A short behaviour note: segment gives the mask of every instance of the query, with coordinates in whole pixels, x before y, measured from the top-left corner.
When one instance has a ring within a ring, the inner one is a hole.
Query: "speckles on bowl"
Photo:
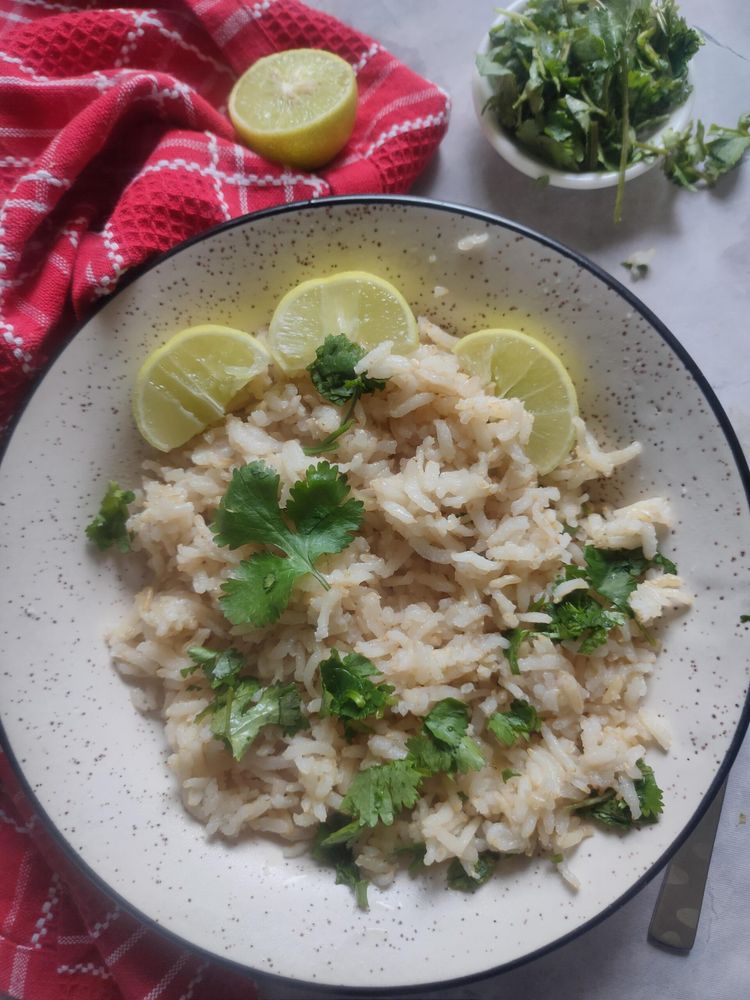
[[[0,710],[7,738],[32,787],[63,837],[95,873],[143,913],[193,943],[252,968],[303,980],[347,986],[406,985],[481,972],[545,947],[596,917],[647,872],[690,821],[732,743],[744,706],[748,681],[747,630],[739,626],[750,569],[750,554],[737,541],[750,536],[750,518],[740,473],[719,421],[685,363],[629,299],[573,257],[497,221],[435,206],[386,200],[309,205],[247,220],[181,250],[122,290],[87,324],[51,369],[19,424],[0,468],[0,500],[5,530],[0,540],[0,573],[14,588],[0,608]],[[145,354],[178,328],[209,320],[252,331],[267,324],[279,296],[303,278],[353,268],[374,271],[399,286],[414,307],[457,334],[504,324],[541,338],[565,358],[577,387],[582,411],[609,443],[623,445],[638,437],[645,447],[641,458],[609,483],[606,496],[615,505],[656,491],[672,498],[677,524],[667,548],[698,597],[694,611],[668,630],[651,685],[650,705],[672,719],[675,746],[657,763],[668,806],[661,822],[630,839],[597,837],[583,843],[571,861],[583,887],[573,895],[545,861],[505,859],[496,878],[470,898],[443,890],[439,880],[404,880],[386,893],[373,892],[370,913],[355,911],[346,891],[307,858],[285,859],[278,845],[258,839],[231,845],[206,838],[204,830],[183,811],[165,762],[168,754],[160,724],[135,712],[126,688],[110,668],[102,633],[122,615],[135,585],[127,562],[100,556],[86,548],[82,533],[110,477],[129,484],[147,451],[131,424],[129,395],[133,378]],[[488,238],[461,254],[456,243],[474,233]]]

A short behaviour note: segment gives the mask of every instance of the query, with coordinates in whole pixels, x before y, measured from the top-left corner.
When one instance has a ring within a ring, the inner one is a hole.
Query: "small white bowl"
[[[500,156],[522,173],[534,179],[546,177],[551,186],[581,190],[590,190],[616,186],[619,178],[619,171],[566,172],[555,168],[525,150],[497,120],[492,114],[482,114],[487,101],[494,93],[491,83],[486,77],[481,76],[475,66],[472,81],[472,94],[475,111],[486,138]],[[690,120],[692,111],[692,94],[675,109],[662,126],[649,137],[657,145],[662,134],[669,129],[678,131],[684,129]],[[655,166],[660,158],[655,157],[630,165],[625,172],[626,181],[642,175]],[[487,54],[489,47],[489,28],[476,53],[482,55]],[[517,0],[506,7],[510,11],[520,10],[527,6],[527,0]],[[501,15],[490,25],[491,29],[506,20],[505,15]]]

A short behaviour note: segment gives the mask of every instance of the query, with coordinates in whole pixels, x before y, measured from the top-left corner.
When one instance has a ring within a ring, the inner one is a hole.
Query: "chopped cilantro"
[[[454,698],[447,698],[435,704],[423,721],[423,733],[407,741],[410,757],[417,768],[425,774],[465,772],[480,770],[485,764],[484,758],[477,743],[466,735],[469,721],[469,713],[466,705]]]
[[[741,614],[740,617],[740,623],[750,623],[750,614]]]
[[[340,843],[327,846],[326,840],[342,826],[342,820],[338,817],[334,817],[327,822],[320,824],[316,832],[312,853],[314,858],[322,864],[336,869],[336,884],[347,885],[353,890],[358,907],[364,910],[369,908],[367,896],[368,880],[362,877],[360,870],[355,861],[353,851],[348,845]]]
[[[520,739],[528,740],[532,733],[541,731],[541,721],[534,707],[525,700],[513,699],[510,711],[493,714],[488,721],[488,729],[507,747],[511,747]]]
[[[126,524],[128,517],[128,505],[134,501],[135,495],[131,490],[123,490],[116,482],[111,481],[101,502],[99,511],[85,529],[86,536],[103,551],[114,545],[123,553],[131,550],[131,537],[127,531]]]
[[[534,634],[534,630],[521,627],[517,627],[504,634],[509,641],[509,647],[504,652],[510,666],[511,673],[515,675],[520,674],[520,667],[518,662],[518,658],[521,645],[525,639]]]
[[[606,550],[587,545],[584,550],[584,566],[568,565],[558,583],[581,578],[589,585],[587,590],[580,589],[570,593],[557,603],[545,603],[542,598],[534,602],[529,610],[544,612],[551,617],[551,622],[538,624],[532,628],[518,627],[503,634],[510,644],[504,652],[513,674],[519,674],[518,655],[522,641],[536,634],[548,636],[553,642],[577,640],[579,644],[578,653],[588,655],[605,643],[611,630],[624,624],[634,615],[628,602],[631,594],[641,581],[646,571],[653,567],[660,567],[665,573],[676,574],[677,569],[674,563],[658,551],[652,559],[645,557],[641,549],[625,550]]]
[[[663,811],[663,794],[656,782],[653,769],[641,759],[636,763],[643,777],[634,781],[634,787],[639,800],[642,815],[639,821],[635,821],[628,805],[617,793],[615,789],[609,788],[575,804],[571,809],[606,826],[628,830],[638,822],[654,823]]]
[[[475,892],[490,879],[495,870],[496,860],[496,855],[488,851],[480,854],[473,874],[467,873],[458,858],[454,858],[450,863],[447,874],[447,884],[450,889],[471,893]]]
[[[201,667],[214,693],[214,699],[197,717],[196,721],[210,715],[212,734],[229,748],[236,760],[240,760],[261,729],[268,725],[279,725],[287,736],[309,725],[302,712],[299,693],[295,685],[277,683],[264,688],[256,678],[239,676],[244,664],[241,654],[235,650],[214,651],[199,647],[192,647],[187,651],[194,664],[181,671],[183,678]]]
[[[478,58],[478,71],[491,81],[493,94],[485,106],[525,149],[557,169],[568,171],[619,171],[619,180],[615,205],[615,222],[621,219],[625,172],[629,165],[660,154],[637,140],[653,131],[691,93],[687,65],[703,42],[701,36],[681,18],[675,0],[609,0],[605,2],[529,0],[522,12],[506,12],[503,21],[491,29],[488,52]],[[722,151],[725,161],[737,160],[737,150],[729,147]]]
[[[564,858],[562,853],[557,853],[550,856],[550,861],[554,864],[559,864],[563,862]]]
[[[517,772],[509,768],[502,769],[501,776],[503,783],[507,783],[512,777],[520,776],[520,772]]]
[[[374,683],[368,678],[383,676],[369,659],[356,653],[350,653],[341,658],[337,650],[333,649],[330,656],[319,665],[323,689],[322,714],[339,717],[347,727],[352,720],[362,720],[369,717],[382,718],[386,708],[394,702],[392,696],[395,689],[392,685]]]
[[[306,455],[319,455],[333,450],[338,440],[353,424],[353,411],[360,396],[385,388],[386,380],[371,378],[364,373],[356,374],[355,367],[365,355],[363,348],[349,340],[345,335],[327,336],[322,345],[317,348],[315,359],[308,367],[313,384],[321,396],[338,407],[349,404],[341,420],[339,428],[315,445],[303,448]]]
[[[233,477],[217,511],[213,527],[217,544],[234,549],[251,542],[266,544],[281,550],[285,557],[272,552],[259,552],[241,561],[233,576],[223,584],[220,605],[231,624],[250,624],[261,627],[277,620],[289,602],[293,585],[300,576],[310,573],[328,590],[327,582],[314,565],[320,556],[339,552],[348,546],[362,522],[363,508],[361,501],[347,497],[350,491],[346,478],[336,467],[323,462],[306,470],[305,478],[292,485],[289,502],[283,510],[279,507],[279,475],[263,462],[257,461],[234,470]]]

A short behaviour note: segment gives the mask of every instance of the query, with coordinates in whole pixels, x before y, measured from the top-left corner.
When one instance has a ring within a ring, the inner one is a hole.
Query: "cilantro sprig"
[[[522,643],[534,634],[546,635],[554,642],[579,641],[578,653],[588,655],[605,643],[610,632],[635,617],[628,600],[648,569],[659,566],[665,573],[676,574],[677,569],[674,563],[658,551],[653,558],[647,558],[641,549],[625,550],[605,550],[589,545],[584,548],[584,566],[568,565],[558,583],[580,578],[588,584],[587,588],[574,591],[557,603],[537,601],[532,605],[532,610],[545,613],[551,618],[551,622],[517,627],[503,634],[510,644],[504,652],[512,673],[520,674],[518,659]]]
[[[294,584],[301,577],[311,572],[326,590],[330,586],[315,564],[322,555],[338,553],[348,546],[362,523],[363,503],[349,497],[350,489],[346,478],[336,467],[324,462],[308,467],[304,479],[293,484],[286,508],[279,507],[279,474],[263,462],[256,461],[234,470],[231,482],[220,504],[212,527],[217,544],[234,549],[252,542],[268,545],[280,550],[284,556],[268,551],[259,552],[240,562],[234,574],[223,584],[220,605],[229,622],[261,627],[276,621],[288,604]]]
[[[468,708],[457,699],[449,698],[437,703],[424,719],[421,733],[407,741],[408,754],[405,758],[370,767],[357,773],[352,781],[340,807],[342,814],[352,817],[352,821],[329,836],[325,842],[326,846],[353,841],[364,829],[378,824],[391,825],[402,808],[413,808],[419,798],[423,779],[441,773],[451,774],[481,769],[485,762],[479,746],[467,734],[469,719]]]
[[[336,430],[316,444],[304,448],[305,455],[313,456],[333,451],[339,438],[354,424],[353,414],[357,401],[364,395],[383,389],[387,380],[368,377],[366,373],[356,374],[355,367],[365,355],[364,349],[351,341],[344,334],[327,337],[322,345],[317,348],[315,360],[307,367],[314,386],[322,397],[337,406],[348,405]]]
[[[116,482],[111,481],[100,504],[99,511],[85,529],[86,536],[101,550],[105,550],[114,545],[120,552],[128,552],[131,548],[131,537],[126,528],[128,516],[128,505],[134,501],[135,495],[131,490],[123,490]]]
[[[355,728],[352,724],[368,718],[379,719],[393,702],[394,686],[385,683],[376,684],[370,678],[383,676],[369,659],[359,654],[349,653],[342,658],[337,650],[333,648],[329,657],[320,663],[320,670],[323,693],[321,714],[335,716],[344,721],[345,729],[349,735]]]
[[[656,781],[653,769],[641,759],[636,763],[643,777],[634,781],[634,787],[639,800],[641,815],[639,821],[635,820],[629,807],[612,787],[596,793],[571,806],[571,810],[589,818],[607,827],[625,830],[630,829],[639,822],[648,823],[656,823],[663,810],[663,794]]]
[[[180,671],[185,677],[201,667],[214,693],[214,699],[205,711],[211,718],[212,735],[223,742],[236,760],[240,760],[262,729],[269,725],[281,726],[284,735],[292,735],[309,725],[303,713],[299,693],[295,685],[276,683],[264,688],[256,678],[240,676],[245,661],[237,650],[214,651],[199,647],[190,647],[188,653],[194,665]]]

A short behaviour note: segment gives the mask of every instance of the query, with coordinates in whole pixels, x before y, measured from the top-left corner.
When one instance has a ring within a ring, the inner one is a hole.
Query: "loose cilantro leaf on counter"
[[[465,772],[480,770],[485,764],[484,758],[477,743],[466,735],[469,721],[469,712],[466,705],[454,698],[447,698],[435,704],[423,721],[423,733],[407,742],[410,755],[418,768],[426,774]]]
[[[494,872],[497,858],[492,852],[487,851],[480,854],[473,875],[467,873],[458,858],[454,858],[450,863],[447,874],[447,884],[450,889],[471,893],[475,892],[490,879]]]
[[[639,822],[651,823],[656,822],[663,809],[663,794],[656,782],[653,769],[641,759],[636,763],[643,777],[633,782],[638,797],[642,815],[638,821],[634,820],[629,807],[613,788],[609,788],[600,793],[595,794],[573,805],[572,810],[590,818],[603,825],[627,830]]]
[[[281,550],[286,557],[270,552],[259,552],[242,561],[233,576],[223,584],[220,605],[231,624],[251,624],[259,628],[278,619],[288,603],[294,583],[301,576],[312,573],[327,590],[329,584],[314,565],[320,556],[339,552],[350,544],[362,521],[364,504],[355,499],[347,499],[350,490],[346,478],[336,467],[324,462],[307,468],[305,478],[292,485],[289,502],[283,510],[279,505],[279,475],[263,462],[257,461],[234,470],[233,477],[217,511],[213,526],[216,542],[234,549],[252,542],[265,544]]]
[[[369,908],[367,893],[369,883],[367,879],[363,878],[359,868],[355,863],[353,850],[347,845],[342,843],[330,845],[326,844],[327,839],[341,827],[341,822],[336,818],[320,825],[317,829],[312,852],[314,858],[324,865],[335,868],[336,874],[336,884],[348,885],[354,892],[356,901],[359,908],[365,910]]]
[[[356,653],[350,653],[341,658],[337,650],[333,649],[330,656],[319,665],[323,689],[322,714],[335,716],[344,720],[346,726],[349,720],[362,720],[369,717],[382,718],[385,710],[393,701],[394,686],[387,684],[375,684],[368,678],[383,676],[369,659]]]
[[[322,397],[337,406],[349,404],[341,420],[339,428],[321,441],[303,449],[306,455],[319,455],[333,450],[339,438],[352,426],[354,409],[360,396],[384,389],[386,380],[369,377],[366,373],[356,374],[355,367],[365,355],[365,350],[342,334],[327,337],[322,345],[317,348],[315,360],[307,367],[314,386]]]
[[[131,550],[131,538],[126,528],[128,516],[128,505],[134,501],[135,495],[131,490],[124,490],[115,482],[111,481],[100,505],[99,511],[85,529],[86,536],[103,551],[114,545],[123,553]]]
[[[534,707],[527,701],[520,699],[513,699],[509,712],[493,713],[487,724],[489,730],[507,747],[511,747],[520,739],[528,740],[533,733],[541,731],[541,721]]]
[[[738,166],[750,146],[750,112],[741,116],[735,129],[712,124],[707,130],[702,121],[692,122],[682,131],[670,130],[664,133],[659,146],[644,142],[639,145],[649,153],[663,157],[662,169],[668,178],[678,186],[694,191],[701,187],[713,187],[721,176]]]

